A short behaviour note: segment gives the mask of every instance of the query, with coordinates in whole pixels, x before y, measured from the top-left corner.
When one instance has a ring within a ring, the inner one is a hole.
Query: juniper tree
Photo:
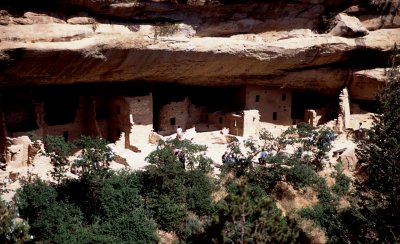
[[[373,197],[374,203],[373,207],[377,209],[381,223],[375,223],[377,235],[385,239],[380,239],[390,242],[396,242],[400,241],[400,144],[400,66],[398,62],[400,54],[395,46],[391,59],[392,67],[387,73],[388,78],[386,83],[380,92],[378,98],[379,107],[378,113],[373,119],[373,126],[368,134],[370,143],[360,143],[358,151],[359,162],[361,169],[366,171],[367,175],[363,187],[367,189]]]

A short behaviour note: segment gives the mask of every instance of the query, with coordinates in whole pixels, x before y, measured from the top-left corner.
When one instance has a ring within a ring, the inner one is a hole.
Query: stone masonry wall
[[[243,136],[244,120],[243,116],[240,114],[232,114],[234,113],[225,115],[224,119],[224,127],[228,128],[229,130],[229,134],[237,136]]]
[[[243,112],[243,136],[247,137],[248,136],[257,136],[260,130],[260,115],[258,110],[246,110],[244,111]]]
[[[153,128],[153,101],[152,94],[146,96],[126,97],[125,96],[125,100],[129,107],[129,118],[131,126],[129,137],[130,145],[144,144],[148,142],[148,137],[151,132]]]
[[[129,140],[129,136],[131,128],[129,117],[130,112],[128,104],[125,99],[121,96],[116,96],[111,102],[110,116],[109,131],[109,135],[111,140],[116,142],[117,146],[124,148],[130,146]]]
[[[188,98],[186,98],[182,101],[178,102],[173,102],[169,104],[164,105],[161,109],[159,115],[159,134],[164,135],[172,134],[176,132],[176,129],[179,125],[184,131],[188,122],[189,114],[189,104],[190,102]]]
[[[245,89],[245,110],[251,110],[255,109],[259,111],[260,115],[260,122],[267,122],[276,124],[287,125],[292,125],[291,113],[292,97],[292,91],[285,89],[275,88],[256,86],[247,86]]]

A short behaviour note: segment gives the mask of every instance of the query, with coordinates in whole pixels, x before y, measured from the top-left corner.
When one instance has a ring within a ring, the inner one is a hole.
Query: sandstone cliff
[[[179,1],[149,0],[145,1],[111,0],[60,0],[56,1],[45,1],[38,5],[32,1],[2,1],[0,15],[0,87],[12,87],[24,85],[65,84],[95,82],[173,82],[192,85],[227,86],[244,84],[267,85],[309,90],[318,90],[334,93],[347,85],[352,99],[374,100],[377,89],[384,80],[383,75],[391,50],[395,43],[400,43],[400,28],[399,1],[340,1],[318,0],[286,1],[223,1],[197,0]]]

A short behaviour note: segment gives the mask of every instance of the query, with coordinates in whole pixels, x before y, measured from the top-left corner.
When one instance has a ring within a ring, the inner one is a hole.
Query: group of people
[[[185,166],[187,159],[186,155],[184,151],[180,149],[174,149],[174,154],[182,164],[183,166],[184,169],[185,167]]]
[[[244,165],[250,162],[247,162],[246,158],[241,155],[237,155],[233,153],[229,153],[226,151],[222,156],[222,160],[223,164],[226,164],[230,166],[240,165]],[[260,153],[258,160],[258,163],[265,166],[268,155],[268,154],[267,150],[263,148],[261,152]]]
[[[227,164],[232,165],[237,164],[235,163],[239,161],[239,160],[238,156],[233,154],[234,153],[228,153],[226,150],[222,156],[222,160],[223,164]]]

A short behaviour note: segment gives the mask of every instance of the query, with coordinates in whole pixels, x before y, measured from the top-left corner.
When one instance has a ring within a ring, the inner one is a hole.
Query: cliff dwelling
[[[153,131],[165,136],[175,133],[178,126],[185,130],[193,128],[198,132],[228,129],[230,134],[237,136],[248,136],[257,135],[259,131],[272,125],[295,125],[300,122],[306,122],[316,126],[338,116],[338,97],[325,97],[319,93],[310,91],[301,91],[279,87],[263,86],[210,87],[176,85],[149,85],[136,86],[121,84],[100,84],[96,86],[90,85],[75,85],[58,87],[52,86],[14,90],[2,94],[1,99],[4,123],[7,136],[14,137],[30,134],[35,134],[39,136],[52,135],[62,135],[67,141],[77,139],[82,135],[99,136],[127,148],[147,142],[149,134]]]
[[[0,0],[0,242],[7,243],[302,243],[400,243],[400,209],[394,202],[399,200],[400,147],[393,147],[400,141],[398,108],[394,107],[400,96],[400,0],[68,0]]]
[[[174,134],[178,125],[184,130],[202,132],[224,130],[235,136],[255,136],[261,129],[277,125],[289,126],[304,122],[317,126],[336,119],[341,130],[352,126],[347,122],[351,112],[373,111],[377,92],[385,81],[385,66],[394,44],[399,43],[397,11],[392,10],[382,17],[380,1],[364,7],[350,1],[233,1],[161,1],[145,0],[132,4],[116,1],[53,1],[17,3],[0,2],[0,106],[1,114],[0,147],[4,149],[7,137],[11,138],[29,134],[44,135],[61,135],[69,142],[83,135],[100,136],[121,147],[136,150],[136,146],[147,142],[149,134],[154,131],[163,136]]]

